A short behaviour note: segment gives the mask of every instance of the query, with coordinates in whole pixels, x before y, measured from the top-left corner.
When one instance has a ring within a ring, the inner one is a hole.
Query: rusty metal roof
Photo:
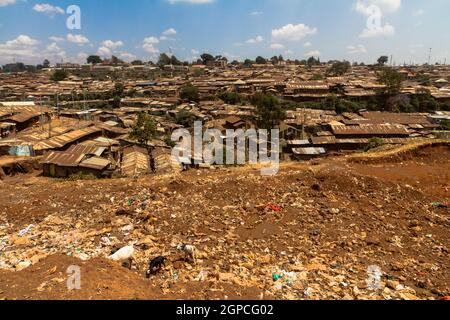
[[[69,132],[40,142],[34,145],[34,150],[38,151],[40,150],[44,150],[60,148],[72,142],[74,142],[82,138],[92,134],[101,132],[101,129],[96,127],[89,127],[87,128],[81,129]]]
[[[324,148],[318,148],[311,147],[307,148],[295,148],[293,149],[293,153],[297,155],[322,155],[326,153],[326,152]]]
[[[404,126],[398,125],[368,125],[352,126],[339,125],[335,126],[331,126],[332,130],[335,135],[406,135],[404,136],[410,135],[408,131]]]
[[[74,154],[63,152],[53,151],[48,153],[41,159],[40,163],[43,164],[55,164],[60,166],[71,167],[76,167],[84,157],[84,154]]]
[[[147,173],[149,170],[149,159],[148,150],[134,146],[125,149],[122,164],[122,174],[129,176],[135,176],[143,173]]]
[[[313,146],[314,145],[319,145],[334,144],[336,143],[336,139],[335,136],[323,136],[319,137],[313,137],[311,138]]]
[[[90,169],[102,170],[109,166],[111,163],[111,161],[107,159],[99,157],[92,157],[82,161],[79,165],[79,167],[92,168]]]

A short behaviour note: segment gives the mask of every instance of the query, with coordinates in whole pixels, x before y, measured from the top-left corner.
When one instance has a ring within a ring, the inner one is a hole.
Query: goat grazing
[[[131,245],[132,246],[127,246],[122,248],[118,250],[114,253],[109,256],[108,259],[114,261],[119,262],[123,264],[128,263],[128,267],[131,271],[133,256],[133,255],[135,251],[134,247]]]
[[[184,252],[185,256],[185,260],[189,259],[193,261],[194,264],[196,264],[196,251],[197,251],[195,246],[191,245],[190,245],[181,244],[177,246],[177,250],[180,251]]]

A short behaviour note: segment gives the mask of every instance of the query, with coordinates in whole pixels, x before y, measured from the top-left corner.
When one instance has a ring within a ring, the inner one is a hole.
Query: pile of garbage
[[[53,254],[60,253],[86,261],[98,257],[108,257],[116,250],[130,245],[134,247],[132,270],[144,278],[150,260],[161,255],[168,258],[167,266],[148,280],[158,285],[169,299],[175,284],[204,283],[206,292],[222,292],[224,284],[230,284],[237,288],[252,288],[262,298],[272,297],[279,299],[436,299],[448,295],[449,283],[445,275],[449,273],[448,244],[448,209],[434,203],[419,191],[408,186],[356,175],[347,167],[333,167],[320,175],[308,169],[284,170],[275,178],[262,177],[255,171],[240,172],[223,169],[212,172],[190,173],[158,179],[148,178],[137,180],[68,182],[43,185],[39,182],[31,185],[15,186],[0,208],[0,270],[20,271]],[[28,194],[31,199],[14,213],[15,218],[30,211],[36,213],[28,219],[15,219],[7,209],[19,198],[18,193]],[[187,260],[177,248],[179,244],[193,245],[197,250],[196,264]]]

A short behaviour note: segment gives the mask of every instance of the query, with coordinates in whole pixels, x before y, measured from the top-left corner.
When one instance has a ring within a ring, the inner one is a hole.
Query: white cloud
[[[199,55],[200,53],[198,50],[194,49],[192,49],[191,52],[193,55]]]
[[[161,41],[157,38],[152,36],[150,37],[146,37],[143,41],[142,48],[147,52],[153,55],[159,53],[159,50],[154,46],[160,42]]]
[[[121,41],[118,41],[106,40],[102,42],[102,46],[103,46],[110,49],[114,50],[118,48],[123,46],[125,44]]]
[[[66,39],[62,37],[52,36],[48,38],[50,39],[49,40],[53,41],[54,42],[64,42]]]
[[[312,57],[321,56],[322,53],[320,51],[316,50],[308,52],[305,55],[305,57]]]
[[[0,0],[0,7],[2,7],[14,4],[16,3],[16,0]]]
[[[90,42],[88,38],[87,38],[82,35],[74,35],[70,33],[67,36],[67,41],[73,43],[77,43],[75,44],[82,45],[87,44]]]
[[[161,34],[164,36],[169,36],[176,35],[177,33],[176,29],[172,28],[166,30]]]
[[[30,37],[26,35],[19,35],[18,37],[12,40],[8,41],[4,43],[0,43],[0,63],[4,63],[9,62],[14,58],[19,57],[24,61],[29,61],[40,56],[40,53],[36,46],[39,44],[39,41]]]
[[[363,54],[367,53],[367,50],[365,46],[360,44],[355,46],[351,45],[347,46],[347,52],[350,54]]]
[[[123,52],[119,54],[120,58],[126,61],[130,62],[137,59],[136,55],[126,52]]]
[[[99,47],[99,48],[97,52],[97,56],[98,55],[102,57],[110,57],[112,55],[112,51],[108,48],[104,46],[103,46]]]
[[[306,42],[304,45],[305,48],[311,47],[312,45],[312,43],[310,42]]]
[[[61,48],[55,42],[53,43],[52,43],[46,47],[45,55],[48,56],[55,58],[66,58],[66,52]]]
[[[281,50],[285,48],[285,46],[281,44],[275,43],[274,43],[270,45],[270,48],[274,50]]]
[[[272,37],[274,41],[299,41],[309,35],[317,34],[317,28],[313,28],[308,26],[304,24],[299,24],[295,25],[289,24],[277,29],[272,30]]]
[[[369,16],[373,14],[372,6],[376,6],[380,9],[382,14],[393,13],[400,9],[402,0],[357,0],[354,5],[354,9],[364,15]]]
[[[371,38],[383,36],[386,37],[390,37],[394,35],[395,33],[395,28],[387,22],[383,27],[373,28],[370,29],[366,28],[363,31],[360,35],[360,38]]]
[[[60,7],[45,3],[41,3],[43,4],[36,4],[33,8],[34,11],[51,15],[58,14],[65,14],[65,11]]]
[[[265,39],[261,36],[257,36],[256,38],[253,38],[246,41],[246,43],[250,44],[254,44],[263,42],[264,40]]]
[[[262,12],[258,11],[253,11],[252,13],[251,11],[249,15],[252,16],[258,16],[262,14]]]

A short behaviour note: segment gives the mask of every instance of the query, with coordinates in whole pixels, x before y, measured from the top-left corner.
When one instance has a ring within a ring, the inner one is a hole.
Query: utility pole
[[[431,68],[431,60],[432,48],[430,48],[429,53],[428,62],[428,64]]]

